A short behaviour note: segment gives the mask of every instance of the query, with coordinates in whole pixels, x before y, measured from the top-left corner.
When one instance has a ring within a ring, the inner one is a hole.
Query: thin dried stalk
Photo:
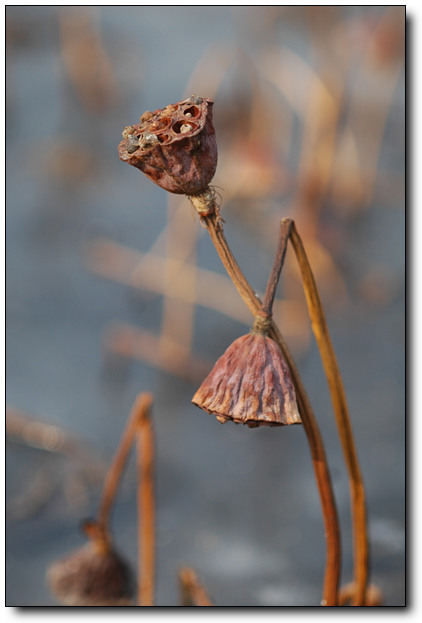
[[[98,524],[103,529],[104,533],[108,533],[108,527],[111,510],[129,453],[136,434],[138,425],[150,403],[152,399],[149,394],[140,394],[135,401],[131,411],[114,457],[106,476],[104,485],[102,498],[98,515]]]
[[[358,606],[364,606],[368,575],[369,552],[366,523],[366,509],[364,485],[361,474],[350,421],[344,388],[317,288],[301,239],[296,229],[294,222],[289,219],[282,219],[285,226],[290,225],[290,237],[299,265],[313,330],[317,342],[329,387],[339,434],[349,475],[354,533],[355,583],[356,591],[351,605]]]
[[[154,606],[155,553],[155,507],[154,484],[154,434],[150,413],[153,397],[149,394],[142,395],[142,414],[138,424],[137,453],[138,489],[138,606]]]
[[[272,269],[268,281],[263,300],[261,313],[265,315],[272,316],[272,309],[276,291],[280,275],[284,262],[290,232],[290,228],[284,228],[280,228],[280,233],[274,260]]]
[[[340,530],[334,494],[325,451],[321,434],[309,400],[293,359],[276,324],[272,320],[270,335],[279,345],[289,366],[295,387],[298,405],[310,448],[322,509],[325,529],[326,545],[326,564],[323,593],[322,605],[329,606],[336,606],[339,582],[341,557]],[[232,253],[225,237],[219,215],[215,210],[200,219],[208,231],[219,256],[230,278],[254,317],[260,311],[262,303],[256,295],[243,274]]]
[[[182,607],[189,607],[193,604],[195,606],[211,606],[215,605],[211,601],[206,590],[199,580],[194,570],[188,567],[185,567],[179,570],[179,582],[180,584]]]

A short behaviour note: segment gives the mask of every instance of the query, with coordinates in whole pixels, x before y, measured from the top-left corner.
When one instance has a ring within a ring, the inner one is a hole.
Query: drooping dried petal
[[[221,422],[230,420],[253,427],[261,425],[277,426],[301,423],[294,388],[289,369],[277,344],[268,336],[258,333],[252,333],[236,339],[220,358],[191,401],[209,413],[214,413]]]
[[[128,606],[132,604],[135,585],[130,568],[120,556],[112,549],[105,551],[99,550],[93,542],[88,542],[87,544],[74,552],[52,564],[47,573],[47,582],[52,592],[61,604],[68,606]]]
[[[212,112],[213,102],[208,99],[192,96],[192,97],[152,113],[148,112],[143,114],[139,124],[126,127],[123,131],[123,138],[118,149],[120,159],[140,169],[154,182],[167,191],[178,194],[195,195],[202,193],[208,186],[215,172],[217,163],[217,148],[214,128],[212,121]]]

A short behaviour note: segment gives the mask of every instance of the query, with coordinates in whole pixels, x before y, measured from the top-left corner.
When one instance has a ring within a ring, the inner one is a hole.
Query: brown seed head
[[[92,523],[85,527],[90,540],[87,544],[54,563],[49,568],[47,574],[47,582],[52,592],[60,603],[66,606],[132,606],[135,587],[135,583],[130,568],[112,547],[110,539],[98,538],[91,533]]]
[[[294,388],[289,369],[277,344],[264,332],[254,330],[249,334],[241,337],[234,341],[220,358],[191,401],[209,413],[214,413],[219,421],[224,422],[228,420],[254,427],[262,425],[277,426],[301,423]]]
[[[120,159],[140,169],[154,182],[167,191],[178,194],[195,195],[203,192],[208,186],[215,173],[217,162],[217,148],[214,128],[212,121],[212,112],[213,102],[208,99],[192,96],[192,97],[154,112],[146,112],[141,116],[139,124],[125,127],[122,134],[123,138],[118,148]]]

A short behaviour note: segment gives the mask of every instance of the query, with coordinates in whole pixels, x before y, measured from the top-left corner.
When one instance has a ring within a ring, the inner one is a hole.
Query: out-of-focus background
[[[317,279],[346,389],[368,500],[372,579],[385,594],[385,606],[404,606],[405,575],[404,462],[404,189],[405,132],[404,6],[300,7],[87,7],[10,6],[6,8],[7,212],[6,216],[7,332],[6,386],[7,394],[7,522],[6,569],[8,606],[57,606],[44,581],[48,564],[85,542],[78,528],[80,520],[96,513],[105,472],[138,391],[153,391],[157,457],[157,606],[179,605],[176,571],[184,563],[195,567],[217,606],[308,606],[320,603],[325,549],[320,507],[306,437],[302,428],[256,429],[220,423],[191,405],[190,399],[211,366],[233,340],[248,331],[252,320],[226,276],[210,241],[185,198],[171,197],[116,157],[123,127],[137,122],[140,115],[195,94],[213,99],[220,162],[213,182],[221,195],[225,232],[240,265],[256,291],[262,294],[272,262],[279,220],[286,215],[295,218]],[[274,313],[296,359],[321,427],[331,468],[343,531],[343,583],[352,575],[351,532],[348,483],[322,367],[312,334],[293,253],[289,250]],[[129,464],[113,517],[113,530],[118,548],[136,568],[136,479],[133,459]]]

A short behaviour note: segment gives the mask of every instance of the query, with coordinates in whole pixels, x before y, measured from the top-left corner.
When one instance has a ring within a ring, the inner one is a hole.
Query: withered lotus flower
[[[209,413],[214,413],[219,421],[223,423],[229,420],[255,427],[262,425],[277,426],[301,423],[296,401],[295,391],[288,366],[277,343],[269,337],[258,318],[251,333],[236,339],[219,359],[212,370],[193,397],[192,402]]]
[[[192,97],[154,112],[146,112],[141,116],[139,124],[126,127],[123,131],[123,138],[118,148],[120,159],[140,169],[154,182],[167,191],[178,194],[197,195],[205,191],[214,175],[217,163],[217,147],[212,118],[213,102],[209,99],[193,96]]]
[[[97,525],[88,521],[84,527],[89,539],[87,544],[54,563],[49,568],[47,574],[47,582],[52,592],[61,604],[68,606],[128,606],[133,605],[133,600],[135,585],[131,570],[124,560],[118,555],[112,546],[109,537],[99,533]]]

